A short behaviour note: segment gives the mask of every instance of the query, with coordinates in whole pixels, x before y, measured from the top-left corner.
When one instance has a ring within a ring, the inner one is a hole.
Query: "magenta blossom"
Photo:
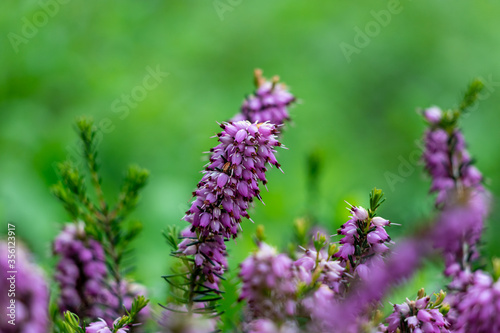
[[[231,121],[247,120],[253,123],[257,122],[260,123],[269,122],[276,125],[281,125],[286,121],[290,119],[288,108],[296,99],[287,89],[285,85],[279,82],[279,78],[275,77],[270,81],[266,80],[262,75],[262,70],[255,70],[255,78],[257,89],[254,94],[247,97],[243,103],[241,109],[241,113],[235,116]]]
[[[276,136],[278,130],[276,126],[268,123],[254,124],[247,121],[241,121],[233,123],[225,123],[220,126],[224,129],[218,136],[220,144],[211,150],[212,154],[197,189],[194,193],[196,197],[184,219],[192,225],[192,231],[198,230],[203,237],[212,234],[229,238],[236,237],[239,223],[243,217],[249,218],[248,209],[254,198],[260,199],[259,181],[265,185],[267,181],[265,175],[267,170],[266,163],[280,168],[280,164],[276,160],[274,148],[281,145]]]

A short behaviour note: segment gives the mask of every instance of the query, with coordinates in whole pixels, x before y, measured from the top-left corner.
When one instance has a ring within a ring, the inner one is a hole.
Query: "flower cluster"
[[[275,249],[264,243],[260,243],[258,251],[242,262],[240,274],[243,284],[240,296],[240,300],[244,299],[248,302],[247,312],[247,316],[249,320],[260,318],[266,318],[276,322],[281,323],[285,321],[287,317],[294,315],[296,310],[296,303],[295,296],[297,289],[297,284],[294,278],[293,263],[291,259],[284,254],[277,254]]]
[[[30,262],[29,255],[23,246],[10,247],[6,241],[0,240],[0,305],[2,309],[2,320],[0,320],[0,332],[7,333],[25,332],[36,333],[44,333],[48,331],[49,324],[48,315],[49,296],[47,284],[44,276],[40,269]],[[9,260],[11,252],[10,249],[15,249],[15,261]],[[9,273],[16,270],[15,274]]]
[[[461,131],[453,126],[448,126],[448,121],[452,117],[449,112],[444,112],[437,107],[432,107],[424,110],[424,117],[429,123],[431,127],[425,134],[425,150],[423,157],[425,164],[425,168],[432,178],[431,192],[439,192],[435,203],[439,205],[446,201],[448,192],[452,189],[456,187],[458,183],[467,188],[474,188],[480,191],[484,190],[481,184],[483,179],[482,175],[476,167],[472,165],[472,159],[466,148],[465,140]]]
[[[434,247],[442,250],[446,265],[445,274],[453,276],[460,273],[461,270],[466,269],[470,266],[470,261],[477,259],[479,255],[477,248],[483,229],[484,222],[487,212],[487,204],[488,200],[484,197],[484,193],[476,192],[462,192],[457,202],[453,205],[448,205],[444,208],[437,221],[431,237],[434,243]]]
[[[235,116],[232,121],[247,120],[253,123],[256,122],[260,123],[267,122],[277,125],[282,125],[285,121],[290,119],[288,108],[296,99],[287,89],[285,85],[279,82],[279,78],[275,77],[270,81],[265,79],[262,75],[262,71],[257,69],[255,72],[255,81],[257,88],[254,95],[249,95],[245,100],[241,108],[241,113]]]
[[[442,291],[437,297],[436,301],[432,302],[430,296],[423,296],[423,289],[415,301],[407,299],[405,303],[394,305],[394,311],[387,319],[388,327],[380,331],[389,333],[404,332],[427,332],[446,333],[450,332],[450,324],[440,310],[441,308],[445,309],[447,308],[442,306],[445,295]]]
[[[221,124],[223,130],[218,136],[220,144],[211,150],[210,162],[205,169],[204,174],[195,193],[196,198],[184,219],[192,225],[192,231],[197,230],[204,236],[212,234],[219,234],[227,238],[236,237],[238,230],[238,225],[243,217],[249,218],[247,210],[254,198],[260,198],[258,182],[262,181],[265,186],[267,182],[265,175],[267,163],[280,168],[280,164],[276,160],[274,147],[282,146],[276,137],[278,130],[276,126],[269,123],[255,124],[245,121]]]
[[[338,252],[335,254],[348,269],[351,274],[355,272],[363,279],[367,279],[368,265],[368,259],[385,252],[389,249],[385,244],[391,240],[385,229],[386,226],[390,225],[390,221],[377,216],[371,218],[368,211],[364,208],[360,206],[351,206],[350,211],[352,215],[350,219],[338,229],[338,234],[344,236],[340,241],[341,245]]]
[[[274,148],[281,145],[276,136],[278,130],[276,126],[268,123],[254,124],[247,121],[240,121],[232,123],[225,123],[220,126],[224,129],[218,136],[220,144],[211,150],[210,163],[206,166],[203,177],[194,193],[196,197],[183,220],[192,224],[190,230],[185,230],[183,236],[187,238],[180,245],[180,251],[187,255],[194,255],[196,265],[203,268],[203,272],[211,283],[216,282],[217,276],[221,275],[226,264],[224,238],[236,237],[242,217],[249,218],[248,209],[255,197],[261,200],[258,182],[267,183],[265,174],[267,170],[266,163],[280,168],[280,164],[276,160]]]
[[[119,315],[119,311],[123,307],[130,309],[133,299],[138,295],[145,295],[146,291],[143,286],[122,280],[119,287],[108,275],[103,248],[99,242],[88,236],[85,232],[83,222],[67,224],[53,242],[54,254],[59,255],[60,259],[56,268],[55,279],[59,284],[61,292],[58,304],[61,312],[70,311],[91,319],[102,318],[109,324]],[[142,311],[141,316],[147,316],[147,308]],[[121,305],[118,294],[122,295]]]
[[[59,306],[61,311],[71,311],[90,318],[95,318],[104,316],[102,305],[108,302],[108,289],[105,283],[107,276],[107,271],[103,249],[100,243],[88,237],[85,232],[83,222],[79,222],[66,225],[54,241],[53,246],[54,254],[59,255],[60,259],[56,268],[55,279],[59,284],[61,289],[61,294],[59,300]]]
[[[223,236],[219,235],[214,235],[206,237],[201,241],[198,239],[197,234],[188,227],[181,232],[182,241],[179,245],[179,252],[188,256],[192,255],[194,258],[195,265],[200,268],[203,274],[207,278],[209,288],[217,289],[219,278],[227,267],[226,251],[226,247]]]
[[[472,159],[466,148],[465,140],[461,132],[456,125],[459,114],[450,110],[445,112],[437,107],[432,107],[424,110],[424,117],[430,125],[430,129],[425,133],[425,150],[423,156],[425,167],[432,179],[431,192],[438,192],[436,203],[442,210],[435,232],[435,246],[443,250],[447,267],[446,273],[459,272],[454,268],[454,264],[466,265],[478,256],[476,246],[481,236],[484,222],[489,211],[489,194],[482,185],[483,176],[476,167],[472,165]]]
[[[479,270],[473,273],[466,271],[457,276],[449,287],[455,292],[452,296],[451,303],[451,309],[448,315],[449,320],[453,323],[454,332],[460,333],[473,332],[479,333],[494,332],[500,331],[500,318],[498,314],[500,310],[500,282],[495,280],[488,274]]]
[[[344,269],[337,260],[332,260],[331,255],[324,250],[316,251],[308,249],[294,264],[297,268],[297,275],[299,276],[300,280],[308,284],[312,283],[314,273],[318,271],[318,275],[315,281],[327,286],[338,294],[340,287],[340,283]]]

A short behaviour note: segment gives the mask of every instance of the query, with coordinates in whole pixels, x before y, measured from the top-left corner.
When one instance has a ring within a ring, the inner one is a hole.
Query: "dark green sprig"
[[[133,301],[130,312],[125,309],[127,314],[121,317],[114,325],[113,329],[113,333],[116,333],[120,329],[131,325],[135,323],[138,313],[145,307],[146,307],[149,302],[150,301],[141,295],[136,297]]]
[[[371,218],[375,216],[375,212],[385,200],[385,198],[383,198],[384,194],[382,190],[375,188],[370,192],[370,202],[369,217]]]
[[[77,120],[76,127],[83,151],[83,156],[88,167],[92,188],[95,192],[97,199],[95,204],[88,195],[84,175],[79,169],[69,162],[59,163],[57,167],[61,180],[51,188],[52,192],[62,203],[74,221],[85,221],[85,233],[101,242],[106,254],[106,260],[109,271],[118,286],[120,286],[127,269],[122,266],[124,257],[129,251],[129,245],[142,229],[142,224],[137,221],[126,221],[128,216],[137,204],[140,192],[146,184],[149,175],[148,171],[137,166],[129,167],[120,193],[114,209],[110,209],[111,205],[106,202],[101,185],[101,179],[99,173],[98,156],[96,134],[96,128],[90,118],[83,117]],[[119,287],[116,291],[120,306],[116,311],[123,313],[121,307],[123,296]]]
[[[461,113],[467,112],[469,108],[475,104],[478,98],[479,94],[482,90],[484,88],[484,84],[481,80],[477,79],[474,79],[469,85],[457,110]]]
[[[120,193],[120,198],[116,209],[115,210],[114,215],[123,215],[128,213],[136,207],[139,195],[140,190],[142,190],[146,184],[149,177],[149,171],[145,169],[141,168],[137,166],[130,166],[127,172],[122,189]]]
[[[80,213],[79,209],[78,204],[74,199],[72,194],[66,187],[61,181],[51,187],[51,193],[60,200],[64,207],[64,208],[69,214],[73,220],[78,220]]]
[[[94,187],[102,210],[106,212],[107,208],[101,185],[101,180],[98,173],[99,169],[97,161],[98,154],[97,151],[97,146],[95,142],[96,135],[97,131],[93,124],[93,119],[86,117],[82,117],[77,120],[77,127],[80,138],[83,144],[83,151],[91,176],[92,183]]]
[[[166,228],[168,229],[163,231],[163,236],[164,236],[167,243],[171,248],[173,251],[177,251],[178,249],[179,236],[180,232],[178,227],[176,226],[169,226]]]

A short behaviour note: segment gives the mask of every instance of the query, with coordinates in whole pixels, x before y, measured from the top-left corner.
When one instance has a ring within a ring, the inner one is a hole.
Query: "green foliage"
[[[173,251],[177,251],[178,249],[179,236],[180,232],[178,227],[174,225],[169,225],[166,230],[163,231],[163,235],[166,241],[169,246]]]
[[[376,211],[385,200],[385,198],[383,198],[384,194],[382,190],[375,188],[370,192],[370,202],[369,217],[371,218],[375,216]]]
[[[130,311],[124,310],[128,313],[121,317],[114,325],[113,329],[113,333],[115,333],[121,328],[131,325],[136,322],[137,316],[142,309],[147,306],[150,301],[143,296],[137,296],[133,301]]]
[[[114,324],[112,328],[112,332],[115,333],[120,329],[131,325],[135,323],[138,315],[140,311],[148,305],[149,300],[142,296],[137,296],[133,301],[130,311],[124,310],[126,314],[119,318]],[[64,314],[63,319],[58,323],[59,331],[62,333],[85,333],[86,324],[80,322],[80,318],[75,314],[67,310]]]
[[[76,127],[83,151],[83,156],[87,166],[91,187],[94,191],[96,200],[92,200],[87,190],[85,175],[81,170],[69,161],[57,164],[60,181],[51,188],[52,192],[62,203],[74,222],[85,221],[85,233],[101,242],[106,254],[106,262],[110,274],[118,287],[129,269],[123,265],[124,258],[130,251],[130,243],[138,236],[142,229],[142,224],[135,220],[128,220],[128,216],[136,206],[140,192],[146,184],[150,172],[137,166],[130,166],[126,174],[117,202],[113,207],[106,201],[103,191],[99,172],[98,155],[96,136],[97,129],[90,118],[82,117],[77,120]],[[119,287],[116,292],[121,304],[123,296]]]
[[[466,112],[471,107],[475,104],[478,98],[480,93],[484,88],[484,83],[479,79],[474,79],[469,85],[463,96],[462,102],[460,104],[458,108],[458,110],[462,113]]]
[[[85,333],[85,330],[81,327],[80,326],[80,321],[79,317],[75,314],[68,311],[67,310],[64,314],[64,319],[62,322],[63,333]]]

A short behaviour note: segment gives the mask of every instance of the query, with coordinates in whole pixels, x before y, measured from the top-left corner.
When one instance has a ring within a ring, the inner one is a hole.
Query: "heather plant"
[[[128,280],[126,259],[131,243],[141,230],[141,223],[127,220],[129,214],[137,204],[139,192],[145,186],[149,172],[134,165],[128,169],[116,205],[110,205],[104,196],[99,173],[98,154],[96,142],[96,128],[90,119],[82,118],[77,121],[77,129],[81,144],[83,156],[89,171],[91,185],[95,192],[95,198],[91,197],[87,190],[87,182],[78,167],[69,162],[57,164],[61,180],[52,187],[52,192],[61,201],[73,222],[67,223],[53,243],[53,251],[59,261],[56,267],[55,279],[61,289],[56,301],[61,313],[68,311],[74,314],[86,322],[99,319],[111,327],[117,318],[124,315],[134,307],[134,297],[145,294],[145,288]],[[134,319],[144,319],[148,309],[141,311],[141,316],[134,314]],[[140,310],[147,305],[139,303]],[[94,328],[100,326],[95,323]]]
[[[118,333],[149,332],[182,333],[241,332],[249,333],[358,332],[401,333],[500,332],[499,260],[493,260],[493,271],[489,273],[481,256],[481,238],[490,209],[491,197],[469,151],[460,124],[461,117],[471,110],[482,88],[481,81],[472,81],[457,108],[444,109],[434,106],[420,111],[428,127],[424,135],[423,168],[431,179],[430,193],[436,195],[433,215],[410,235],[393,239],[388,233],[406,221],[393,221],[384,213],[382,204],[390,205],[381,189],[373,188],[362,207],[357,202],[347,203],[350,217],[332,233],[326,225],[319,225],[312,208],[289,225],[295,232],[284,250],[276,246],[277,240],[264,232],[266,221],[260,221],[255,236],[241,232],[259,200],[264,203],[268,169],[274,167],[282,171],[277,148],[284,148],[281,130],[290,117],[288,109],[296,99],[277,78],[266,80],[260,70],[255,70],[256,91],[245,99],[239,113],[230,120],[219,124],[221,131],[214,136],[218,143],[208,152],[208,162],[204,167],[201,178],[192,194],[193,198],[182,220],[185,226],[169,225],[163,234],[170,250],[169,274],[162,277],[168,284],[168,296],[151,294],[160,304],[148,304],[145,287],[134,282],[129,274],[131,243],[140,231],[141,224],[128,219],[148,178],[148,172],[138,167],[130,167],[117,200],[111,205],[104,194],[99,173],[95,128],[90,120],[82,118],[77,124],[84,159],[88,168],[89,182],[80,168],[67,161],[57,166],[62,180],[51,189],[70,215],[71,221],[65,224],[53,243],[52,251],[56,259],[54,278],[57,288],[53,296],[52,331],[75,333]],[[446,284],[428,296],[422,288],[415,298],[409,297],[384,309],[381,305],[391,301],[393,289],[405,283],[429,257],[441,258]],[[33,311],[47,311],[48,291],[39,269],[26,264],[21,278],[31,281],[22,291],[24,306]],[[230,266],[229,241],[252,236],[256,247],[239,265]],[[35,333],[49,331],[49,319],[30,315],[22,318],[22,324]],[[313,153],[308,160],[311,184],[309,198],[313,198],[318,179],[319,162]],[[1,328],[7,332],[19,332],[9,327]],[[94,192],[86,191],[89,183]]]

